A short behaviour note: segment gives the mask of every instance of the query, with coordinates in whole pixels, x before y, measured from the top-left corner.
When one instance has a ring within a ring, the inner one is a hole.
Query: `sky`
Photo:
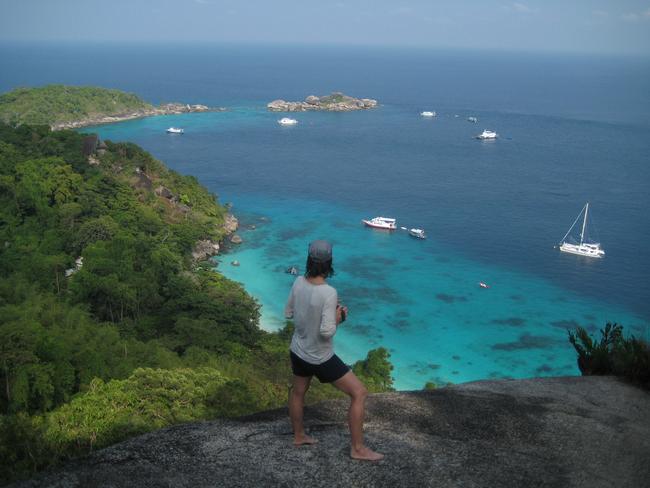
[[[100,41],[257,43],[292,44],[327,44],[391,46],[557,52],[573,52],[636,55],[650,55],[650,0],[313,0],[0,0],[0,41],[66,41],[77,42]]]

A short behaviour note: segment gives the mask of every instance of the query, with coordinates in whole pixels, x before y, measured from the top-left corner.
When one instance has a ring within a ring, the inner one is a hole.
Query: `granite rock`
[[[339,92],[335,92],[330,95],[321,97],[310,95],[303,101],[287,101],[280,99],[274,100],[266,105],[268,110],[276,112],[298,112],[314,110],[335,111],[349,111],[375,108],[378,105],[376,100],[366,98],[358,99],[345,95]]]
[[[387,458],[377,463],[360,462],[349,459],[349,437],[346,422],[347,400],[326,401],[306,408],[305,421],[308,432],[320,440],[317,445],[294,448],[286,409],[273,410],[238,419],[178,425],[122,442],[15,486],[20,487],[216,487],[302,486],[319,487],[349,486],[360,487],[586,487],[645,487],[650,476],[650,394],[613,377],[567,377],[475,382],[427,391],[378,394],[368,397],[365,433],[368,445],[385,454]]]

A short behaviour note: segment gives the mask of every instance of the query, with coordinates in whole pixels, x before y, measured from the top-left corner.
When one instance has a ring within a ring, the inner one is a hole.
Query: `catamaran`
[[[560,250],[564,252],[580,255],[588,257],[601,258],[605,255],[605,251],[600,248],[600,243],[586,242],[585,236],[589,206],[589,202],[587,202],[579,214],[570,228],[562,239],[559,246]],[[580,240],[579,244],[571,243],[566,241],[567,238],[583,213],[584,215],[580,236]]]

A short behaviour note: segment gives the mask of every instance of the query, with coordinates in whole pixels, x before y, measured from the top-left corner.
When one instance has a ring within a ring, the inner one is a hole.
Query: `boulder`
[[[305,102],[310,105],[318,105],[320,101],[319,97],[312,95],[309,96],[305,98]]]
[[[202,261],[207,259],[219,253],[220,248],[219,244],[207,239],[203,240],[199,240],[192,251],[192,256],[195,261]]]
[[[233,233],[237,230],[239,226],[238,219],[233,215],[229,213],[225,216],[224,221],[223,227],[224,229],[227,234],[231,234]]]
[[[161,186],[157,187],[155,190],[156,195],[163,197],[170,200],[174,198],[174,194],[167,188],[161,185]]]
[[[230,238],[230,242],[234,244],[240,244],[244,241],[243,240],[238,234],[233,234]]]

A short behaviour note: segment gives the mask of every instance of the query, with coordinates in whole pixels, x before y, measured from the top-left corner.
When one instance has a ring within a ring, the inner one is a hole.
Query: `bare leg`
[[[293,384],[289,396],[289,412],[294,434],[294,445],[315,444],[317,440],[305,434],[303,422],[303,416],[304,398],[310,384],[312,377],[302,377],[293,375]]]
[[[365,401],[368,393],[365,387],[351,370],[341,378],[333,383],[335,387],[349,395],[351,400],[348,416],[349,427],[351,436],[351,447],[350,456],[354,459],[376,461],[382,459],[384,455],[376,452],[365,446],[363,442],[363,425],[365,410]]]

